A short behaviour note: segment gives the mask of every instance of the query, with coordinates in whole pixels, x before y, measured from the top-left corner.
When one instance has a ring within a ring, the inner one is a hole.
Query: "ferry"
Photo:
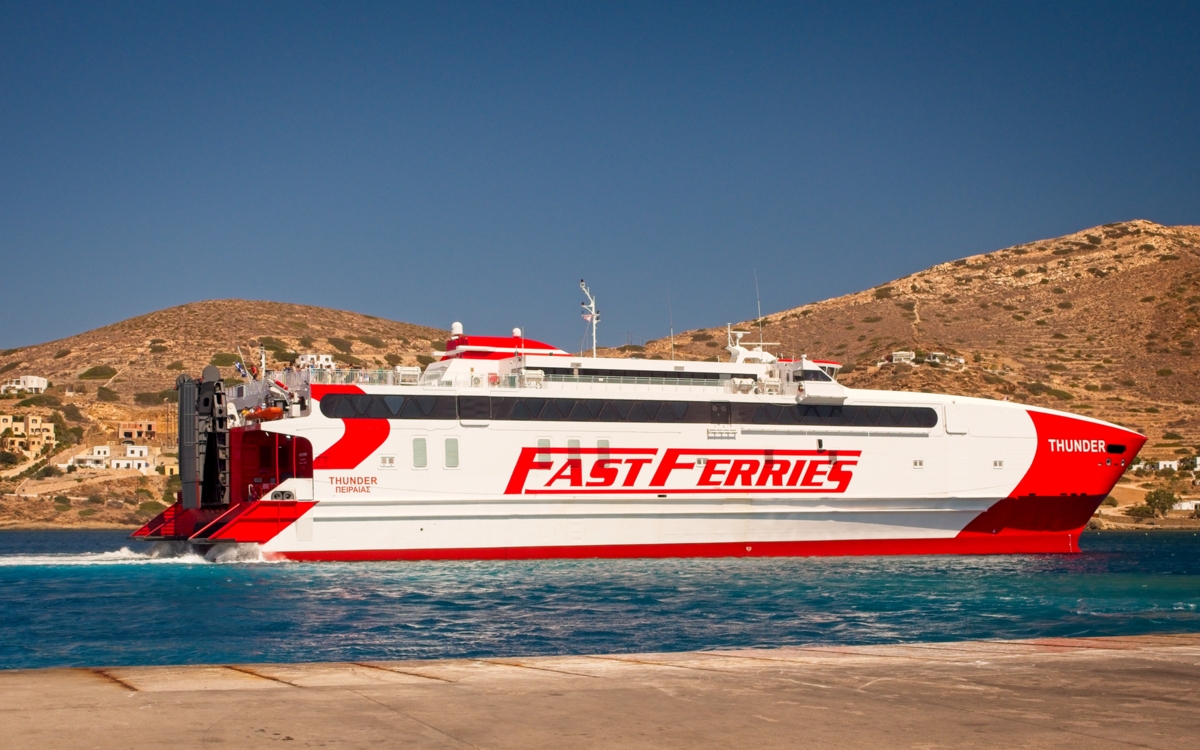
[[[338,369],[329,361],[272,373],[240,385],[225,386],[216,367],[206,367],[200,379],[178,378],[181,490],[177,502],[133,534],[134,539],[184,541],[207,553],[233,545],[256,545],[267,559],[302,561],[1049,553],[1078,553],[1080,532],[1147,440],[1136,432],[1094,418],[1016,403],[950,395],[854,389],[837,382],[841,364],[826,359],[781,359],[762,346],[743,346],[744,332],[728,331],[726,362],[596,357],[594,315],[591,356],[570,353],[512,331],[510,337],[467,334],[457,322],[438,359],[424,368]]]

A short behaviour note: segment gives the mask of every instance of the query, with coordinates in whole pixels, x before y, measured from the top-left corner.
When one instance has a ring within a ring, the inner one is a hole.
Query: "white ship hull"
[[[147,538],[188,538],[203,544],[258,542],[267,556],[296,560],[453,559],[580,557],[1075,552],[1080,531],[1145,441],[1139,434],[1098,420],[1011,403],[917,393],[839,390],[834,398],[813,397],[814,387],[791,393],[745,393],[703,385],[644,385],[607,382],[542,382],[521,388],[482,380],[472,368],[469,379],[408,384],[312,383],[306,414],[232,429],[232,503],[220,512],[177,508]],[[639,403],[658,415],[644,422]]]

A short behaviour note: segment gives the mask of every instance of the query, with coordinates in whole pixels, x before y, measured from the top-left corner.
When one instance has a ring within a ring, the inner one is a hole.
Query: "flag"
[[[593,315],[589,313],[584,313],[582,316],[584,320],[588,322],[592,322],[593,318]],[[596,317],[597,321],[598,321],[598,316]]]

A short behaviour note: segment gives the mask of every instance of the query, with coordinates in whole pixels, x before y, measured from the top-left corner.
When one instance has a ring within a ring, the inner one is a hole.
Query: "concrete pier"
[[[428,661],[28,670],[0,672],[0,736],[6,749],[215,747],[248,748],[322,747],[353,748],[846,748],[937,747],[1126,748],[1200,748],[1200,634],[1112,638],[969,642],[861,647],[784,648],[681,653]]]

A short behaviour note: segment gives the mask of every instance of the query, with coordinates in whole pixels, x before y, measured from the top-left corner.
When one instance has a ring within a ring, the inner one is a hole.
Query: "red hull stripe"
[[[296,561],[494,560],[586,558],[638,558],[824,556],[1050,553],[1074,553],[1079,551],[1077,533],[1064,533],[920,539],[891,539],[869,540],[628,545],[433,549],[300,551],[270,553],[268,556]]]
[[[329,448],[314,459],[313,468],[317,470],[348,470],[355,469],[384,443],[390,434],[390,420],[362,418],[346,418],[341,420],[345,426],[343,436]]]

